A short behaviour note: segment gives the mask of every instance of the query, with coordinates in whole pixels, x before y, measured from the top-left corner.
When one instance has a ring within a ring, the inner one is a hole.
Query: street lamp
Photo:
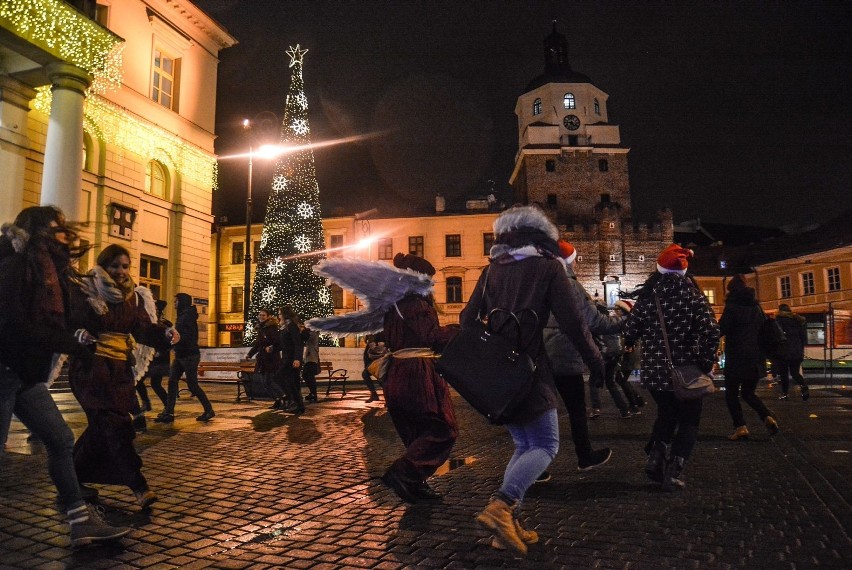
[[[247,180],[246,215],[244,263],[244,290],[243,309],[244,323],[248,325],[249,319],[250,296],[251,290],[251,269],[252,249],[251,244],[252,204],[253,159],[255,155],[260,158],[269,159],[275,158],[289,151],[289,147],[278,145],[263,144],[256,150],[254,149],[253,140],[249,137],[248,167]],[[244,119],[242,125],[245,132],[250,135],[253,125],[249,119]]]

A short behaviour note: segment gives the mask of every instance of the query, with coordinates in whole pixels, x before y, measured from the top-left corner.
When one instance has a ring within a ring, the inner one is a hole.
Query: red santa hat
[[[614,306],[616,309],[620,309],[626,313],[631,313],[633,306],[633,302],[629,300],[624,299],[620,299],[615,302]]]
[[[570,264],[574,262],[577,256],[576,250],[572,244],[564,240],[560,239],[557,243],[559,248],[560,256],[565,262],[565,263]]]
[[[657,258],[657,270],[661,273],[677,273],[681,275],[685,274],[688,267],[688,261],[695,253],[691,250],[680,246],[676,244],[672,244],[662,251]]]

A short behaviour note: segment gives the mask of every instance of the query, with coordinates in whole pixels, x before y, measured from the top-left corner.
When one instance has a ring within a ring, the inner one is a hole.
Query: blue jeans
[[[497,495],[511,503],[522,500],[526,492],[534,483],[537,477],[543,473],[557,455],[559,446],[559,434],[557,410],[555,408],[546,411],[524,424],[507,424],[506,426],[512,437],[515,447],[515,452],[506,467],[502,485]]]
[[[83,501],[73,461],[74,435],[62,416],[49,392],[45,383],[39,383],[29,386],[23,386],[16,374],[0,364],[0,444],[5,445],[9,433],[12,413],[44,444],[47,451],[48,472],[58,492],[58,503],[68,510],[82,505]]]

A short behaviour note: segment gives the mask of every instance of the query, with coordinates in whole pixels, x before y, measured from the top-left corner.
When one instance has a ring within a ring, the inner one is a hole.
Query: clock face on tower
[[[563,125],[564,123],[565,128],[571,131],[577,130],[580,126],[580,119],[575,115],[566,115],[563,120]]]

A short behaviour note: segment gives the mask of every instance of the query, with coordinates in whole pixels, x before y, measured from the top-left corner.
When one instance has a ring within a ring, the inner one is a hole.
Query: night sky
[[[671,207],[676,221],[699,217],[706,221],[772,226],[821,222],[849,206],[852,186],[851,40],[852,2],[632,2],[523,1],[195,0],[240,42],[220,54],[216,151],[220,156],[247,150],[249,142],[239,126],[243,118],[257,118],[256,140],[276,142],[289,80],[288,46],[298,44],[310,50],[303,61],[312,142],[376,133],[362,142],[314,150],[324,216],[379,208],[383,214],[397,214],[412,206],[430,207],[439,191],[452,203],[488,192],[492,180],[497,192],[509,197],[508,181],[517,147],[516,100],[530,80],[544,71],[543,42],[556,18],[559,31],[568,36],[570,64],[608,94],[609,121],[620,126],[623,145],[628,146],[634,217],[649,221],[660,207]],[[220,187],[214,199],[214,213],[234,223],[244,222],[246,162],[220,162]],[[255,165],[255,221],[262,220],[272,167]]]

